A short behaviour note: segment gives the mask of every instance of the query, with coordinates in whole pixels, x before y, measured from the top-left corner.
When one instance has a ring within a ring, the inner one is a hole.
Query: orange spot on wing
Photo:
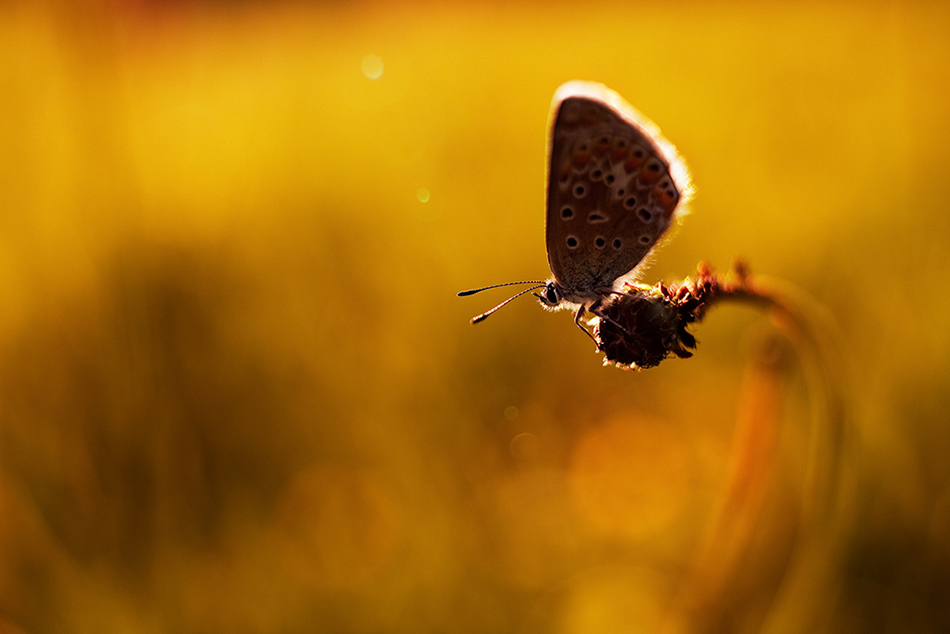
[[[632,172],[638,170],[643,163],[643,157],[638,157],[630,154],[625,162],[625,167],[628,171]]]
[[[667,215],[672,212],[675,207],[679,197],[674,192],[656,187],[652,192],[658,203],[667,213]]]
[[[640,170],[639,177],[640,181],[646,184],[651,184],[657,181],[662,173],[657,169],[652,169],[653,165],[651,164]]]

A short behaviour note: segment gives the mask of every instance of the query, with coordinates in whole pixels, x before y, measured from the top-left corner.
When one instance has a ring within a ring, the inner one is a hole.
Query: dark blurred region
[[[949,303],[947,292],[950,104],[950,12],[942,3],[792,4],[715,3],[485,6],[330,3],[60,3],[14,4],[0,8],[0,526],[0,632],[942,632],[950,630]],[[643,280],[677,282],[705,259],[725,271],[740,256],[794,308],[784,313],[723,304],[690,329],[700,342],[693,356],[638,373],[605,366],[567,314],[549,315],[522,299],[473,328],[467,322],[496,298],[455,298],[458,289],[545,276],[543,193],[547,107],[556,86],[572,78],[604,81],[655,120],[686,157],[699,193],[692,209]]]

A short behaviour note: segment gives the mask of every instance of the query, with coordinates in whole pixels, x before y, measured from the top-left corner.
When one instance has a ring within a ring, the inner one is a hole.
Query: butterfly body
[[[656,129],[615,93],[600,85],[587,82],[569,82],[556,92],[551,115],[552,122],[549,146],[546,229],[548,261],[553,275],[553,293],[546,289],[545,301],[558,297],[563,303],[589,307],[608,295],[636,273],[637,268],[671,225],[689,188],[685,172],[672,147],[663,142]]]
[[[553,309],[571,307],[578,309],[574,320],[578,323],[586,310],[598,315],[600,303],[636,275],[639,268],[681,211],[691,192],[687,173],[674,148],[660,137],[659,130],[615,93],[599,83],[576,81],[562,85],[555,93],[551,111],[547,180],[546,242],[549,265],[554,278],[516,295],[542,288],[541,293],[534,293],[542,304]],[[481,321],[512,298],[472,320]],[[466,295],[483,289],[461,293]]]

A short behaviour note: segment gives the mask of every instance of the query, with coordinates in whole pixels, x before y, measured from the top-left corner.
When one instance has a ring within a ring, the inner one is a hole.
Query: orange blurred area
[[[10,3],[0,12],[0,633],[208,632],[495,633],[950,632],[950,390],[950,188],[950,8],[943,2],[478,4],[179,2]],[[680,281],[702,260],[726,272],[739,257],[799,306],[813,328],[801,336],[760,309],[722,304],[692,330],[701,342],[695,356],[636,373],[605,366],[567,314],[548,315],[523,298],[474,328],[467,321],[506,296],[504,291],[457,299],[454,292],[497,282],[545,278],[544,203],[548,110],[555,88],[572,78],[604,82],[657,123],[686,159],[698,193],[688,215],[654,259],[642,281]]]

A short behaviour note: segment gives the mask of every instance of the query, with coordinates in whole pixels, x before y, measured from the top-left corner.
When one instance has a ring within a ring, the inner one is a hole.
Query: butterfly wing
[[[620,280],[631,275],[667,230],[690,193],[687,173],[674,148],[663,140],[657,129],[614,92],[599,84],[587,82],[571,82],[558,89],[554,99],[549,150],[546,240],[550,267],[563,298],[569,302],[582,304],[600,298]]]

